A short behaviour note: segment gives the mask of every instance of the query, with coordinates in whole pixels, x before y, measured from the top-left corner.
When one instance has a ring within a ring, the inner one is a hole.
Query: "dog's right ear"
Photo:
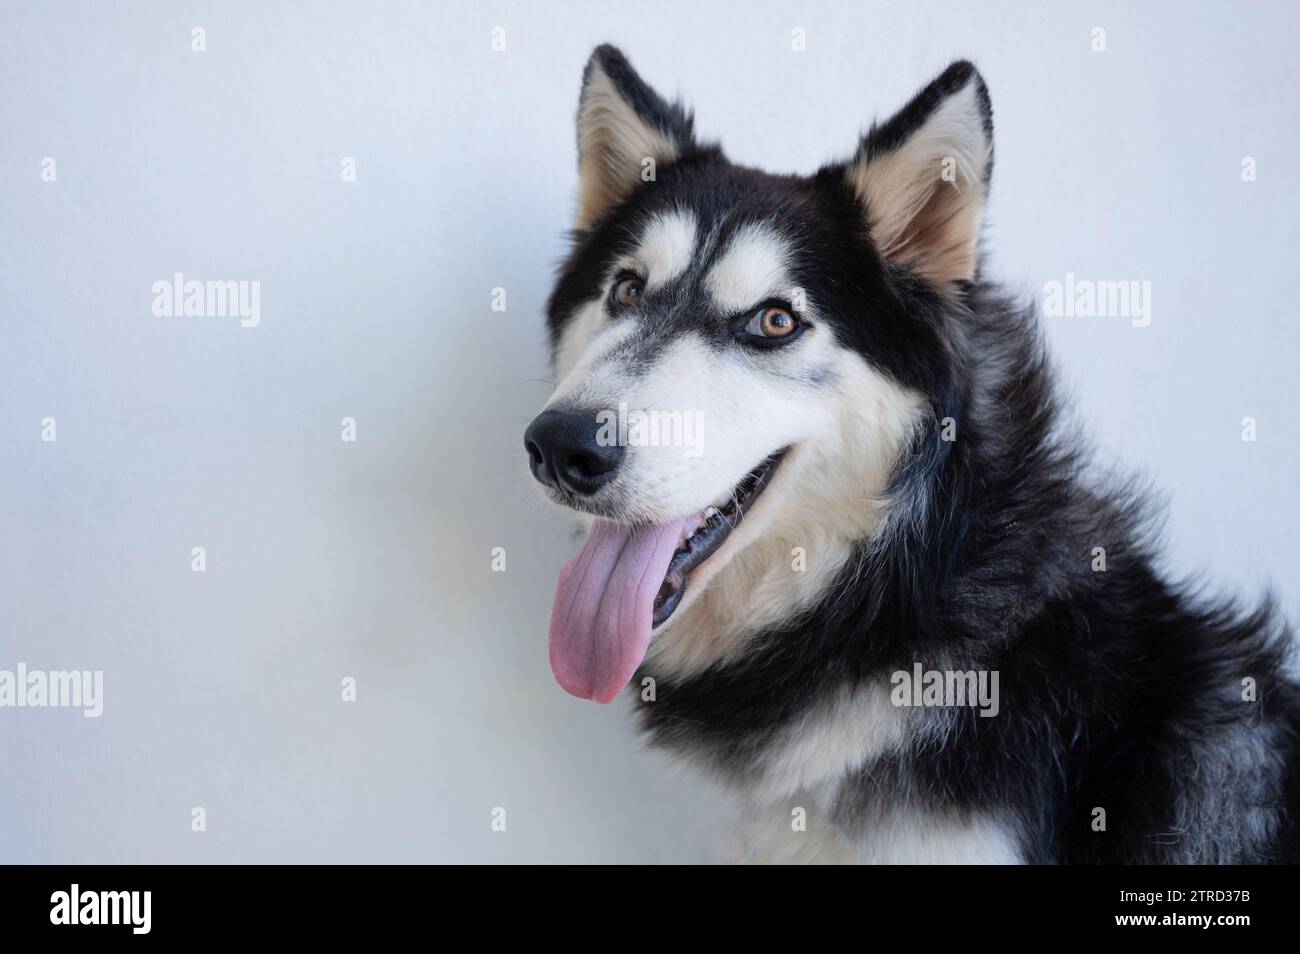
[[[614,46],[603,45],[595,49],[585,68],[577,120],[580,189],[577,228],[587,229],[621,201],[642,181],[648,181],[656,166],[674,161],[693,144],[693,118],[680,103],[668,103],[638,76],[624,55]]]

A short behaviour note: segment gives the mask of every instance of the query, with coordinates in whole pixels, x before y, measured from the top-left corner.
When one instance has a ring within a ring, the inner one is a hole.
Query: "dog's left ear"
[[[621,51],[607,44],[595,49],[584,72],[577,122],[580,186],[578,228],[588,228],[622,200],[641,182],[652,181],[654,170],[650,163],[664,164],[672,162],[693,146],[693,118],[680,103],[668,103],[640,78]]]
[[[992,109],[986,86],[972,63],[961,61],[954,63],[885,124],[873,125],[848,168],[849,183],[865,207],[871,238],[885,259],[905,264],[938,284],[974,278],[976,266],[976,244],[992,163]]]

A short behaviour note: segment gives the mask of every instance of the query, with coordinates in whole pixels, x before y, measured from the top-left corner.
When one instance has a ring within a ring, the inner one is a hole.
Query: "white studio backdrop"
[[[710,786],[640,746],[626,705],[602,708],[567,697],[550,678],[545,635],[557,569],[577,545],[568,520],[544,507],[528,479],[520,435],[549,392],[542,311],[575,202],[574,112],[582,66],[596,42],[614,41],[661,92],[689,98],[702,135],[720,138],[735,160],[800,173],[847,154],[871,119],[895,109],[954,57],[974,58],[990,84],[996,116],[996,163],[986,237],[992,271],[1029,296],[1064,278],[1150,281],[1150,323],[1064,317],[1047,320],[1057,362],[1102,456],[1153,478],[1169,500],[1169,566],[1250,597],[1271,583],[1292,620],[1300,616],[1295,264],[1300,228],[1295,7],[1276,4],[818,3],[4,3],[0,24],[0,669],[103,670],[103,715],[91,719],[72,709],[0,708],[0,862],[459,861],[698,861],[726,851],[727,802]],[[152,287],[174,277],[258,283],[257,320],[156,316]],[[1257,419],[1257,441],[1241,441],[1242,418]],[[505,548],[507,572],[492,572],[492,548]],[[506,289],[506,311],[491,310],[492,289]],[[506,809],[507,831],[490,830],[495,808]],[[342,680],[355,679],[356,702],[342,701]]]

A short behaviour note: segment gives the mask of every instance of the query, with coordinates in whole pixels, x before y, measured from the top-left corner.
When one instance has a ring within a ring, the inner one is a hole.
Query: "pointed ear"
[[[580,186],[578,228],[587,228],[624,199],[642,180],[650,158],[656,165],[670,163],[693,145],[693,119],[680,103],[669,104],[638,76],[622,53],[613,46],[602,45],[594,51],[585,69],[577,119]]]
[[[900,262],[938,283],[972,279],[976,268],[976,244],[992,163],[992,109],[985,83],[970,62],[955,62],[884,125],[872,125],[848,171],[849,183],[865,207],[871,238],[885,259]]]

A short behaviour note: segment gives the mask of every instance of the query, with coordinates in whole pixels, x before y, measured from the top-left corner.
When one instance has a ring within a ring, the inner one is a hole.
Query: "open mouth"
[[[784,455],[785,449],[762,461],[743,478],[726,499],[700,513],[659,523],[634,526],[597,518],[581,550],[561,569],[550,624],[550,661],[558,683],[571,694],[605,703],[613,700],[643,662],[655,628],[663,624],[681,604],[691,574],[721,548],[767,486]]]
[[[686,538],[673,554],[665,577],[654,602],[652,625],[657,628],[672,615],[686,592],[689,574],[718,550],[742,520],[746,511],[767,486],[785,451],[781,450],[766,459],[747,474],[727,499],[712,506],[692,519],[696,525],[692,530],[690,522],[683,528],[687,534]]]

